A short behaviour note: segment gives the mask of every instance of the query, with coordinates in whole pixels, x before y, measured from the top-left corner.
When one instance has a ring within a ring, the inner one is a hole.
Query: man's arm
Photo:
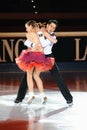
[[[50,42],[54,43],[58,43],[57,42],[56,36],[55,38],[48,33],[49,32],[44,31],[43,33],[46,38],[50,40]]]

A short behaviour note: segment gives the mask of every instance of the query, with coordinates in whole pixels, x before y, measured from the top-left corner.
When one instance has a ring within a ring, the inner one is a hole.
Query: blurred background
[[[58,36],[58,44],[57,44],[53,47],[53,51],[56,60],[60,66],[60,70],[87,70],[87,23],[87,2],[84,0],[80,0],[79,2],[75,0],[71,1],[59,0],[2,0],[0,4],[0,55],[1,61],[0,66],[1,70],[5,70],[5,66],[4,69],[2,67],[6,65],[4,64],[3,63],[4,60],[4,63],[13,63],[15,62],[15,54],[13,54],[13,61],[11,61],[9,54],[10,53],[11,55],[11,53],[10,48],[8,53],[8,51],[6,47],[5,48],[5,55],[3,51],[3,47],[5,40],[9,48],[12,46],[10,46],[12,39],[11,41],[12,38],[14,42],[13,49],[15,49],[16,43],[20,40],[18,39],[22,38],[24,41],[25,37],[12,37],[11,38],[9,33],[13,32],[14,33],[21,33],[25,32],[25,22],[26,22],[31,19],[33,19],[39,22],[46,22],[50,19],[57,19],[59,24],[57,29],[56,30],[57,33],[66,32],[68,32],[68,35],[66,36]],[[20,51],[24,48],[23,44],[23,41],[20,41],[19,51],[22,52]],[[74,32],[80,32],[84,32],[85,36],[81,33],[80,35],[74,35]],[[3,34],[1,33],[8,33],[8,34],[9,37],[4,36],[4,39],[2,36]],[[73,32],[73,36],[67,36],[70,34],[69,32]],[[10,67],[9,70],[10,72],[10,70],[12,67]],[[15,65],[13,64],[12,64],[12,66]],[[6,58],[5,59],[5,60],[2,59]]]
[[[58,31],[83,31],[87,30],[87,1],[83,0],[80,0],[79,2],[75,0],[71,1],[59,0],[2,0],[0,3],[0,32],[9,31],[25,31],[24,24],[27,20],[32,19],[34,19],[38,21],[46,21],[50,19],[56,19],[60,22],[59,23]]]

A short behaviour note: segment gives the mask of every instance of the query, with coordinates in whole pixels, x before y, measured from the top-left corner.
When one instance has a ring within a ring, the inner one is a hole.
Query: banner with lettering
[[[61,62],[69,62],[74,61],[72,62],[79,61],[87,61],[87,37],[61,37],[59,38],[58,39],[58,43],[54,45],[53,50],[54,56],[55,54],[56,61]]]
[[[58,40],[58,41],[53,47],[53,53],[57,62],[70,62],[83,61],[87,61],[87,37],[81,36],[77,36],[71,37],[73,36],[69,37],[71,36],[67,37],[69,36],[66,37],[62,36],[61,38],[59,35]],[[8,34],[7,38],[6,36],[2,36],[2,38],[0,35],[0,62],[7,63],[13,63],[15,62],[15,58],[18,57],[18,56],[23,49],[26,49],[25,45],[24,47],[24,42],[26,38],[22,36],[21,38],[20,34],[18,37],[17,35],[11,36]]]

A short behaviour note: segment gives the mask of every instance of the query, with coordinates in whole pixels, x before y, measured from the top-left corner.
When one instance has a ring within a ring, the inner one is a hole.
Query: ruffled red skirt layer
[[[54,64],[54,58],[49,58],[51,57],[46,58],[43,52],[34,52],[26,50],[23,50],[19,57],[15,59],[16,63],[20,69],[24,71],[28,71],[32,69],[33,67],[37,67],[38,70],[42,72],[47,71],[51,69],[52,69],[52,68]]]

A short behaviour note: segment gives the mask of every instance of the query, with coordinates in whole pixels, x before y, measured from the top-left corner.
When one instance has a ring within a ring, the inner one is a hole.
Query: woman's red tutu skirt
[[[54,58],[47,57],[47,59],[45,56],[43,52],[34,52],[27,50],[23,50],[20,55],[20,56],[15,59],[16,63],[20,69],[24,71],[28,71],[35,67],[37,67],[38,70],[42,72],[47,71],[51,69],[52,69],[52,68],[54,64]]]

